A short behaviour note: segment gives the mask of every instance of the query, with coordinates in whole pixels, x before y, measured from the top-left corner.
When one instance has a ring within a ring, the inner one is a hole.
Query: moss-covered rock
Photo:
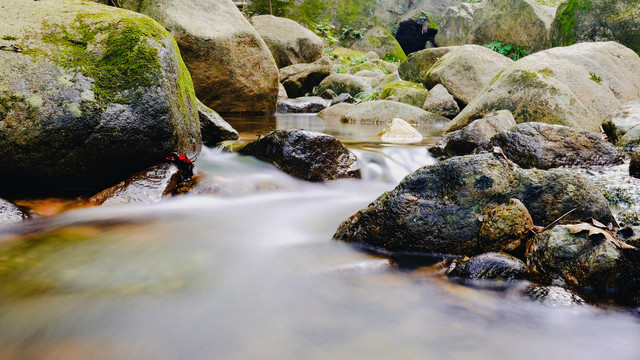
[[[365,52],[372,51],[376,52],[382,59],[392,59],[395,61],[402,61],[406,60],[406,56],[400,45],[394,37],[383,27],[377,26],[367,31],[360,40],[356,41],[352,46],[353,49]]]
[[[569,0],[562,3],[558,8],[551,29],[551,39],[553,46],[565,46],[580,42],[597,41],[616,41],[640,54],[640,24],[638,20],[640,16],[640,2],[636,0]]]
[[[332,90],[336,94],[348,93],[352,96],[365,92],[372,91],[371,80],[364,77],[348,74],[339,74],[333,73],[324,79],[319,85],[316,91],[316,95],[321,96],[328,90]]]
[[[166,27],[176,39],[187,67],[192,75],[196,93],[199,99],[206,105],[220,113],[250,113],[271,114],[275,112],[278,90],[278,70],[269,48],[235,5],[230,1],[204,0],[195,2],[189,1],[160,0],[156,1],[136,0],[119,0],[118,4],[123,8],[148,15]]]
[[[440,47],[438,48],[431,48],[409,54],[406,60],[399,65],[398,72],[401,79],[416,83],[424,83],[425,80],[429,71],[434,64],[447,53],[456,49],[456,47]]]
[[[553,48],[530,55],[516,62],[497,75],[472,102],[467,105],[444,130],[449,131],[460,129],[472,121],[492,111],[504,109],[510,110],[518,123],[527,122],[542,122],[567,126],[598,132],[604,120],[624,103],[637,99],[640,93],[640,57],[631,50],[615,42],[580,43],[569,47]]]
[[[422,84],[418,84],[406,81],[394,81],[387,84],[381,88],[379,98],[381,100],[392,100],[408,104],[413,106],[420,107],[424,104],[426,98],[429,92],[424,87]]]
[[[24,52],[0,51],[0,159],[0,180],[2,191],[46,192],[62,188],[85,189],[100,189],[162,160],[171,152],[187,153],[190,157],[200,152],[201,138],[195,96],[190,75],[182,60],[177,46],[170,34],[151,18],[123,10],[96,4],[71,1],[43,2],[11,1],[6,6],[7,16],[20,20],[0,23],[0,33],[13,33]]]
[[[606,224],[614,221],[606,200],[589,181],[579,175],[564,170],[527,170],[521,169],[498,154],[489,153],[451,158],[435,165],[426,166],[407,176],[395,189],[380,196],[377,200],[348,219],[340,226],[334,237],[340,240],[392,252],[444,253],[470,256],[490,251],[500,250],[504,245],[497,241],[481,241],[481,231],[484,221],[491,221],[490,211],[514,198],[521,201],[529,212],[534,224],[540,226],[547,225],[569,211],[566,220],[586,220],[594,218]]]

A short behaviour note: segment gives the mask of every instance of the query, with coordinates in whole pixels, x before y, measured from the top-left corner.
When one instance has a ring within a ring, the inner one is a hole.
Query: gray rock
[[[532,168],[547,169],[564,166],[577,167],[588,167],[617,164],[623,162],[624,156],[614,145],[606,141],[602,134],[558,125],[531,122],[519,124],[508,130],[503,131],[492,138],[485,147],[490,148],[496,146],[500,147],[508,158],[524,168]]]
[[[253,156],[263,161],[270,162],[286,173],[300,179],[317,182],[318,181],[332,180],[344,178],[360,178],[360,171],[357,167],[356,158],[341,142],[332,136],[316,132],[300,130],[278,130],[248,144],[237,152],[241,154]]]
[[[331,106],[319,112],[317,115],[318,116],[323,119],[336,119],[340,120],[346,113],[355,108],[356,105],[349,103],[340,103]]]
[[[400,45],[394,37],[383,27],[377,26],[368,30],[362,37],[352,45],[352,49],[364,52],[372,51],[376,52],[381,59],[385,59],[391,57],[396,61],[402,61],[406,60],[406,56]]]
[[[640,99],[637,99],[624,104],[618,109],[603,123],[603,127],[607,133],[612,143],[616,143],[629,131],[640,124]]]
[[[452,95],[447,90],[442,84],[436,84],[428,93],[422,106],[423,109],[449,118],[452,118],[460,112],[459,106]]]
[[[0,198],[0,225],[5,224],[10,224],[22,222],[30,217],[28,213],[22,209],[11,202]]]
[[[282,114],[293,113],[317,113],[323,110],[329,106],[330,101],[324,99],[320,97],[298,97],[300,98],[280,99],[278,101],[278,105],[276,113]]]
[[[167,196],[171,196],[177,188],[178,185],[183,179],[179,169],[176,165],[168,163],[162,163],[151,167],[134,175],[128,179],[100,192],[89,199],[89,203],[93,205],[111,205],[134,204],[150,204],[158,202]]]
[[[216,146],[219,142],[227,140],[237,140],[239,136],[238,132],[230,125],[218,114],[213,110],[207,107],[199,101],[197,101],[198,105],[198,111],[201,128],[202,138],[203,143],[208,146]]]
[[[529,274],[528,269],[525,263],[519,259],[504,253],[497,253],[493,252],[474,256],[465,260],[457,261],[450,266],[447,276],[475,280],[497,280],[502,281],[525,280],[529,278]]]
[[[401,63],[398,68],[398,72],[401,79],[404,80],[423,84],[429,71],[436,62],[446,54],[456,49],[458,47],[439,47],[416,52],[409,54],[406,60]]]
[[[18,20],[0,23],[0,32],[10,26],[14,36],[24,39],[27,52],[0,51],[0,119],[3,125],[0,131],[0,156],[3,160],[0,175],[3,191],[35,191],[48,193],[62,189],[97,191],[164,159],[172,151],[194,156],[200,151],[201,137],[196,101],[189,72],[180,58],[176,43],[168,32],[148,17],[128,11],[93,3],[31,2],[8,0],[5,15]],[[51,25],[44,28],[38,25],[46,22]]]
[[[516,123],[511,113],[507,110],[500,110],[486,115],[481,119],[476,120],[461,130],[454,131],[444,135],[442,139],[433,147],[428,150],[435,156],[447,158],[447,157],[471,154],[475,149],[488,143],[491,138],[502,131],[514,127]]]
[[[583,306],[587,304],[586,300],[576,293],[568,289],[558,286],[547,286],[535,284],[531,284],[519,292],[522,295],[531,300],[539,302],[545,305],[555,307],[562,306],[564,307]]]
[[[417,107],[421,107],[424,103],[428,95],[429,91],[425,89],[423,85],[406,81],[394,81],[387,84],[380,89],[379,100],[390,100],[403,103]]]
[[[371,123],[383,125],[388,125],[395,118],[401,118],[413,125],[430,125],[436,127],[442,126],[448,122],[448,119],[436,114],[431,113],[417,107],[395,101],[385,100],[377,100],[360,103],[343,115],[341,121],[347,123]]]
[[[371,82],[363,77],[347,74],[341,74],[333,73],[327,77],[320,83],[315,95],[322,96],[326,90],[333,90],[336,94],[347,93],[353,96],[363,92],[367,92],[372,90]]]
[[[332,63],[328,58],[324,57],[319,60],[310,64],[297,64],[282,68],[279,70],[280,81],[286,90],[288,96],[293,98],[300,97],[312,92],[314,88],[320,84],[323,80],[331,74],[332,70]]]
[[[334,237],[340,240],[390,252],[411,252],[465,255],[470,256],[492,251],[501,251],[502,244],[491,241],[487,242],[481,241],[480,230],[489,211],[513,198],[521,201],[527,208],[535,225],[544,226],[570,211],[565,221],[595,219],[606,224],[611,223],[613,218],[605,198],[588,180],[577,174],[561,170],[524,170],[509,162],[499,154],[483,154],[450,158],[435,165],[424,167],[409,175],[393,190],[385,193],[367,207],[359,211],[340,226]]]

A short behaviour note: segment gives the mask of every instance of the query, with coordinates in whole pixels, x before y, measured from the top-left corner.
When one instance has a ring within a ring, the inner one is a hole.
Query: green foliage
[[[601,83],[602,79],[602,78],[594,73],[590,72],[590,80],[591,80],[599,84]]]
[[[333,71],[337,73],[344,74],[348,73],[348,68],[344,65],[340,64],[334,66]]]
[[[356,56],[354,56],[349,59],[349,65],[352,66],[358,65],[363,63],[369,60],[366,56],[358,55]]]
[[[402,60],[397,58],[394,54],[387,54],[387,55],[383,60],[387,62],[394,63],[399,64]]]
[[[314,32],[331,46],[337,45],[339,41],[335,36],[337,32],[336,27],[330,23],[328,19],[325,19],[321,22],[312,24],[312,29]]]
[[[270,2],[271,4],[271,9],[274,15],[283,15],[285,10],[287,6],[288,1],[274,0],[252,0],[250,7],[246,10],[252,14],[270,14]]]
[[[340,32],[340,39],[343,40],[356,40],[362,38],[367,29],[365,28],[355,29],[349,26],[343,26]]]
[[[530,54],[530,52],[522,49],[518,47],[515,47],[511,45],[504,45],[499,41],[493,41],[492,43],[483,45],[483,46],[499,53],[505,56],[509,57],[515,61],[516,61]]]
[[[554,22],[559,22],[560,26],[560,37],[558,43],[554,46],[562,46],[573,45],[575,42],[575,35],[574,30],[576,23],[575,17],[577,12],[587,10],[590,5],[590,0],[569,0],[569,1],[559,6],[556,12],[556,16]]]
[[[622,212],[617,215],[617,219],[621,226],[636,226],[640,225],[640,218],[637,212]]]
[[[613,186],[609,186],[607,187],[598,187],[599,192],[600,191],[611,206],[617,206],[622,205],[630,207],[635,205],[635,202],[633,198],[628,192],[628,191],[619,187]]]
[[[354,97],[362,102],[372,101],[377,100],[379,96],[379,92],[377,91],[371,91],[367,92],[362,92],[355,95]]]
[[[556,8],[564,1],[560,0],[537,0],[535,1],[543,5],[552,7]]]

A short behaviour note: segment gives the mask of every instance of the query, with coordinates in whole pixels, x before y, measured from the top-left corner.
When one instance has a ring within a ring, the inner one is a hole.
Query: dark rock
[[[326,56],[313,63],[309,64],[296,64],[279,69],[280,82],[284,87],[289,97],[300,97],[312,92],[314,88],[320,84],[325,78],[331,74],[332,68],[332,62]]]
[[[341,142],[332,136],[316,132],[300,130],[277,130],[268,135],[250,143],[239,151],[240,154],[253,156],[261,160],[269,162],[288,174],[301,179],[311,181],[320,181],[344,178],[360,178],[360,171],[357,167],[356,158]]]
[[[640,116],[640,99],[639,99],[626,103],[618,109],[603,123],[603,127],[609,139],[609,141],[620,146],[627,152],[632,152],[634,147],[640,144]],[[629,132],[629,136],[624,136]],[[632,132],[631,132],[634,128],[636,129]]]
[[[237,140],[239,136],[238,132],[234,129],[216,112],[205,105],[198,101],[198,111],[201,129],[203,145],[214,146],[222,141],[229,140]]]
[[[525,280],[529,277],[528,269],[525,263],[519,259],[507,254],[494,252],[478,255],[465,260],[454,262],[450,267],[448,277],[456,277],[475,280],[498,280],[502,281]]]
[[[532,168],[547,169],[564,166],[585,167],[616,164],[623,161],[624,155],[613,145],[607,141],[602,134],[585,130],[581,130],[565,126],[533,122],[519,124],[512,128],[495,135],[487,144],[488,149],[494,146],[500,147],[508,158],[524,168]]]
[[[511,113],[507,110],[500,110],[488,114],[481,119],[476,120],[462,129],[448,133],[433,147],[428,150],[436,157],[447,157],[471,154],[476,148],[484,145],[489,142],[493,136],[504,130],[514,127],[516,123]]]
[[[89,203],[93,205],[109,205],[132,204],[149,204],[158,202],[164,197],[172,195],[183,180],[180,170],[176,165],[168,163],[161,163],[136,174],[128,179],[117,184],[95,195],[89,199]]]
[[[0,199],[0,224],[8,224],[21,222],[29,218],[29,214],[14,204],[4,199]]]
[[[527,239],[529,232],[533,227],[533,221],[526,207],[520,200],[515,199],[511,199],[506,203],[490,208],[486,211],[486,215],[482,219],[482,224],[479,229],[479,240],[483,243],[491,243],[496,245],[500,249],[508,251],[513,251],[521,247]]]
[[[544,304],[550,306],[574,306],[578,305],[581,306],[587,304],[586,300],[579,295],[572,291],[559,286],[547,286],[532,284],[520,291],[521,294],[527,298]]]
[[[579,287],[587,287],[597,291],[608,291],[612,290],[629,291],[639,286],[637,277],[640,266],[634,259],[638,259],[638,250],[616,239],[605,230],[600,230],[586,224],[576,225],[559,225],[536,236],[527,246],[526,258],[531,270],[544,280]]]
[[[282,114],[293,113],[317,113],[323,110],[328,107],[329,101],[324,99],[320,97],[299,97],[301,98],[280,99],[278,100],[277,109],[276,113]]]
[[[637,149],[631,154],[630,159],[629,170],[629,174],[633,177],[640,178],[640,148],[638,149]]]
[[[590,181],[577,174],[562,170],[522,170],[499,154],[480,154],[452,158],[435,165],[424,167],[409,175],[393,190],[382,195],[365,209],[361,210],[342,224],[333,237],[337,239],[391,252],[445,253],[470,256],[503,249],[500,243],[482,241],[480,230],[490,211],[514,198],[520,200],[527,208],[535,225],[544,226],[570,211],[565,220],[582,220],[595,219],[606,224],[614,221],[606,200]]]

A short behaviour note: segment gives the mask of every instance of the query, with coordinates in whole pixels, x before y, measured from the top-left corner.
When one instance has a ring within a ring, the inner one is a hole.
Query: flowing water
[[[365,179],[314,184],[297,181],[254,159],[205,148],[196,163],[200,176],[215,180],[219,188],[215,195],[190,195],[175,197],[151,206],[96,207],[72,210],[0,229],[0,359],[353,359],[640,359],[640,320],[628,311],[605,310],[590,306],[556,306],[530,301],[518,294],[524,283],[505,290],[466,287],[447,280],[435,265],[405,271],[382,259],[331,239],[339,223],[397,184],[406,173],[436,161],[427,155],[425,146],[437,140],[435,129],[420,129],[428,138],[421,144],[397,146],[381,144],[376,137],[379,127],[333,123],[311,116],[284,116],[264,119],[230,119],[246,140],[273,128],[292,127],[328,132],[353,147],[363,165]]]

